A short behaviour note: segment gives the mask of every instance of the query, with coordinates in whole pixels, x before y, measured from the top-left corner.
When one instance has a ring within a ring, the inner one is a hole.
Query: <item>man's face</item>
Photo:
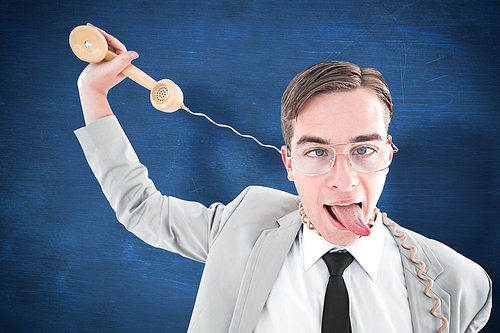
[[[345,246],[354,242],[360,237],[348,229],[345,222],[341,224],[342,218],[335,216],[335,209],[344,210],[343,217],[357,214],[359,222],[365,225],[375,216],[374,212],[385,182],[387,170],[371,173],[362,173],[355,170],[349,163],[347,155],[337,155],[332,169],[325,174],[313,176],[300,174],[292,165],[292,161],[286,158],[287,151],[285,147],[282,153],[289,180],[294,182],[306,213],[318,232],[330,243]],[[378,98],[374,92],[365,88],[360,88],[352,91],[330,93],[317,95],[308,100],[301,110],[294,127],[294,132],[291,142],[291,150],[290,154],[298,148],[317,144],[340,145],[334,147],[337,152],[345,152],[350,143],[357,141],[369,141],[378,138],[385,140],[387,136],[386,127],[383,120],[383,108]]]

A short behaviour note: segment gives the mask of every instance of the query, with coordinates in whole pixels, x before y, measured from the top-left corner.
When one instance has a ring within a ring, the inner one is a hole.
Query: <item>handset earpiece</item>
[[[121,72],[126,76],[151,91],[150,98],[152,104],[156,109],[166,112],[173,112],[185,107],[183,103],[183,95],[182,91],[175,83],[168,79],[164,79],[157,82],[134,65],[130,64]],[[95,28],[88,26],[78,26],[71,31],[69,39],[70,46],[74,54],[81,60],[92,63],[96,63],[104,60],[109,62],[117,56],[115,53],[109,50],[107,42],[103,35]]]

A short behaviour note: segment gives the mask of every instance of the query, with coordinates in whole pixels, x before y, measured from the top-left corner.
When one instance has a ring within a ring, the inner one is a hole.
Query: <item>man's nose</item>
[[[358,183],[358,172],[354,169],[350,163],[349,158],[347,153],[336,153],[334,164],[331,170],[326,174],[328,178],[328,186],[332,188],[336,188],[342,191],[347,191],[355,187]]]

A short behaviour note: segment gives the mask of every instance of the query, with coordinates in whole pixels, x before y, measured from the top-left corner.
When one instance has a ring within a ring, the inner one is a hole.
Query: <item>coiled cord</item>
[[[441,300],[435,295],[434,295],[429,292],[433,285],[433,280],[428,277],[423,275],[423,270],[424,272],[426,266],[424,262],[419,260],[415,259],[415,255],[417,252],[417,247],[409,245],[406,244],[407,234],[401,234],[396,232],[397,223],[391,222],[387,222],[387,214],[382,212],[382,218],[385,225],[389,227],[393,235],[401,239],[401,245],[406,249],[411,250],[410,259],[413,262],[420,265],[420,267],[416,275],[421,279],[428,282],[428,284],[424,290],[425,295],[432,299],[436,301],[435,305],[431,309],[431,314],[443,321],[443,325],[438,329],[437,333],[442,333],[447,329],[448,325],[448,321],[445,317],[435,311],[441,306]]]

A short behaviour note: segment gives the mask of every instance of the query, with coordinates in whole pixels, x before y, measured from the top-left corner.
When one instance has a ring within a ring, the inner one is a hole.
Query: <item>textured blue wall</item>
[[[400,151],[395,157],[379,207],[399,223],[445,243],[481,264],[496,282],[498,278],[500,191],[499,166],[500,47],[499,8],[497,1],[300,1],[109,1],[90,2],[70,0],[58,2],[42,1],[2,1],[0,7],[2,86],[0,93],[0,208],[0,328],[7,332],[79,331],[118,332],[154,331],[185,332],[203,266],[144,244],[119,224],[94,178],[72,131],[84,125],[75,81],[85,64],[75,57],[68,46],[68,35],[75,26],[91,22],[111,32],[141,56],[133,63],[156,79],[171,78],[184,90],[186,106],[276,146],[282,145],[279,120],[280,96],[291,78],[309,65],[324,60],[343,60],[380,70],[388,82],[395,101],[395,117],[390,130]],[[148,91],[127,79],[109,93],[109,101],[156,185],[164,193],[209,204],[215,201],[228,202],[248,185],[264,185],[294,192],[293,184],[288,182],[279,154],[182,111],[167,115],[150,107]],[[499,308],[495,308],[485,332],[496,332],[500,325]]]

